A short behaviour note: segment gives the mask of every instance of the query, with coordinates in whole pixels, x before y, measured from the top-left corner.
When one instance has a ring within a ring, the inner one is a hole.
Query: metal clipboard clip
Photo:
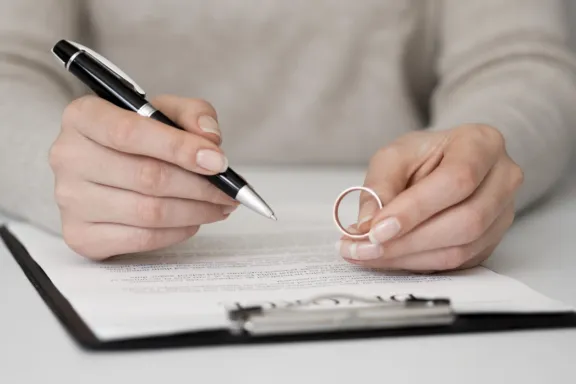
[[[429,299],[412,297],[402,301],[385,301],[346,294],[316,296],[297,305],[281,308],[264,308],[260,306],[254,306],[227,310],[230,323],[230,331],[235,334],[249,334],[253,336],[283,335],[288,334],[354,331],[397,328],[436,326],[448,325],[454,322],[456,316],[453,311],[450,300],[442,298]],[[320,299],[349,299],[364,305],[333,308],[310,308],[310,304]]]

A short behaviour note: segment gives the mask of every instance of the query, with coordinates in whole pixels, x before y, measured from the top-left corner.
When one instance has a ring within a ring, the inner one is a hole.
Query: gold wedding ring
[[[377,202],[380,210],[384,206],[378,195],[371,189],[366,187],[360,186],[354,186],[356,187],[351,187],[341,192],[335,202],[333,210],[333,215],[334,221],[341,232],[348,237],[355,239],[363,239],[368,237],[369,233],[361,234],[355,234],[351,233],[345,229],[340,221],[339,216],[339,207],[341,203],[345,196],[354,191],[363,191],[368,193],[375,198]]]

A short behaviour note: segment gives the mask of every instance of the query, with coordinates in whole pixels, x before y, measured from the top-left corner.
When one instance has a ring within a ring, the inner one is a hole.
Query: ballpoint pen
[[[129,77],[111,62],[96,52],[78,43],[66,40],[61,40],[52,47],[52,52],[63,64],[66,69],[80,80],[100,97],[119,107],[136,112],[142,116],[151,118],[178,129],[182,129],[150,104],[146,99],[146,93]],[[273,220],[277,220],[275,214],[267,204],[241,176],[229,167],[224,172],[214,175],[204,175],[212,184],[237,201],[256,212]]]

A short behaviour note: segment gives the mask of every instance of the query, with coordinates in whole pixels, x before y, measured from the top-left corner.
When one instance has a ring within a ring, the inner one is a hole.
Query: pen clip
[[[125,73],[119,68],[110,61],[96,52],[91,49],[80,44],[72,41],[67,41],[73,45],[80,50],[84,51],[92,56],[108,69],[121,79],[127,83],[137,92],[143,96],[147,93],[133,80]]]

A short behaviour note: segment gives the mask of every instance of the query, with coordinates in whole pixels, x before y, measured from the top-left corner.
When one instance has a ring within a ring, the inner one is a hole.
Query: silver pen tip
[[[249,185],[244,185],[238,192],[236,196],[236,200],[240,202],[240,203],[267,218],[277,221],[277,218],[272,210],[264,201]]]

